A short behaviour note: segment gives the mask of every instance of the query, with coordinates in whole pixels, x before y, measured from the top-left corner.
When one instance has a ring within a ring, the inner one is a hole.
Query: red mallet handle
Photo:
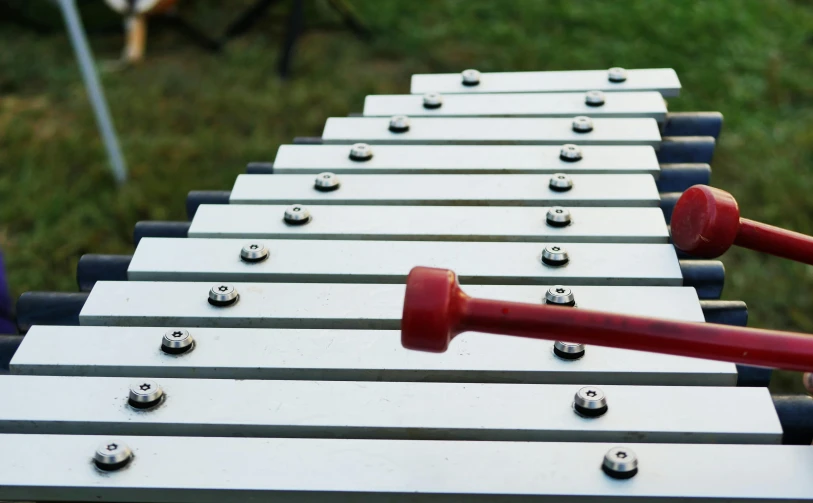
[[[793,232],[740,217],[738,206],[732,195],[724,191],[703,185],[696,185],[686,190],[679,199],[673,211],[671,222],[672,240],[679,249],[698,257],[713,258],[722,255],[732,244],[800,262],[813,265],[813,237]]]
[[[786,332],[751,329],[713,324],[670,321],[540,304],[530,304],[471,298],[460,289],[455,272],[443,269],[416,267],[408,275],[401,329],[402,345],[409,349],[437,352],[445,352],[453,336],[466,331],[473,331],[550,340],[558,340],[716,360],[801,371],[813,371],[813,336]]]

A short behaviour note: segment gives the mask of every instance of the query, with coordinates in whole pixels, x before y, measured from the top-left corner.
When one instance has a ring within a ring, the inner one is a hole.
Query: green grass
[[[82,253],[126,253],[132,251],[131,234],[136,221],[144,219],[184,219],[184,195],[191,189],[228,189],[249,160],[273,160],[277,146],[297,136],[319,135],[326,118],[361,110],[365,94],[408,92],[410,74],[421,72],[455,72],[471,66],[486,71],[674,67],[684,86],[682,97],[669,101],[672,111],[720,110],[727,119],[713,164],[713,184],[734,193],[746,217],[813,234],[813,7],[808,2],[787,0],[633,1],[406,1],[354,0],[353,4],[377,34],[373,42],[365,45],[343,30],[311,30],[299,45],[292,80],[283,83],[274,74],[283,22],[271,16],[261,21],[249,35],[231,43],[222,55],[205,54],[166,30],[150,34],[147,62],[137,68],[102,74],[105,88],[130,170],[130,183],[118,189],[109,176],[106,159],[69,44],[61,30],[48,37],[0,24],[0,236],[14,295],[29,290],[75,290],[75,264]],[[752,326],[813,332],[813,268],[740,250],[728,252],[726,298],[746,300],[750,307]],[[235,12],[224,7],[250,3],[244,0],[229,2],[183,2],[185,16],[217,34]],[[118,58],[122,39],[115,35],[92,35],[91,42],[98,61]],[[323,0],[307,2],[308,23],[324,25],[337,22]],[[775,389],[798,390],[798,377],[786,374],[775,379]],[[87,19],[90,24],[108,22],[96,15]]]

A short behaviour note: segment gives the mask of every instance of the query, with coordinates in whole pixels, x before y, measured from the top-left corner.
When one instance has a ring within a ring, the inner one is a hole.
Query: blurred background
[[[712,165],[712,183],[737,197],[743,216],[813,235],[813,4],[808,0],[613,1],[349,0],[354,13],[373,31],[369,41],[354,36],[328,0],[303,1],[304,31],[295,48],[287,80],[278,76],[278,63],[292,1],[281,1],[253,19],[251,28],[216,52],[209,51],[170,25],[150,22],[144,61],[131,67],[118,64],[124,43],[122,18],[99,0],[78,1],[130,173],[128,182],[119,188],[113,180],[83,83],[57,7],[47,0],[0,0],[0,249],[4,253],[12,297],[29,290],[76,291],[76,262],[83,253],[132,253],[132,230],[137,220],[185,220],[184,201],[188,190],[228,190],[249,161],[273,161],[278,146],[298,136],[320,136],[326,118],[361,111],[366,94],[408,93],[412,73],[458,72],[468,67],[486,71],[558,70],[673,67],[683,83],[682,95],[668,102],[672,111],[722,111],[725,123]],[[813,267],[735,249],[724,257],[727,277],[724,298],[747,301],[750,309],[750,326],[813,332]],[[176,4],[178,17],[210,38],[218,40],[232,21],[257,2],[253,0],[180,0]],[[775,375],[774,390],[801,391],[799,375]]]

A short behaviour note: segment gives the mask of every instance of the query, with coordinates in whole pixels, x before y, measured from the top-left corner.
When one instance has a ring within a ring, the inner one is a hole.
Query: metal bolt
[[[116,440],[110,440],[99,445],[94,454],[93,459],[96,466],[100,469],[106,471],[114,471],[124,467],[130,462],[133,456],[131,449],[123,442]]]
[[[240,253],[241,260],[251,263],[261,262],[269,257],[269,250],[263,243],[257,242],[251,242],[253,243],[248,243],[243,246]]]
[[[618,67],[613,67],[608,70],[608,79],[610,82],[617,83],[623,82],[627,80],[627,72],[624,68]]]
[[[476,86],[480,84],[481,73],[475,69],[468,69],[461,72],[462,84],[465,86]]]
[[[582,358],[585,353],[585,345],[578,343],[574,343],[559,341],[555,341],[553,348],[553,353],[558,357],[565,360],[576,360]]]
[[[363,162],[372,159],[373,155],[372,149],[369,144],[363,143],[357,143],[352,145],[349,156],[350,159],[354,161]]]
[[[545,303],[550,305],[567,306],[571,307],[575,306],[575,298],[570,288],[560,285],[554,285],[548,289],[545,295]]]
[[[438,93],[432,92],[424,94],[423,99],[423,107],[427,109],[436,109],[441,107],[443,103],[443,97]]]
[[[578,116],[573,119],[572,125],[572,131],[579,133],[585,133],[589,132],[593,130],[593,120],[586,116]]]
[[[217,284],[212,286],[209,292],[208,301],[212,306],[223,307],[231,305],[237,301],[239,296],[237,290],[232,285],[224,284]]]
[[[602,466],[602,470],[611,477],[618,479],[629,479],[636,475],[638,471],[638,462],[637,455],[629,449],[624,447],[614,447],[605,454]]]
[[[317,175],[314,182],[314,187],[317,191],[326,192],[334,191],[340,188],[340,181],[338,177],[333,173],[328,172],[324,172]]]
[[[596,91],[588,91],[585,96],[585,105],[592,107],[599,107],[605,105],[605,96],[603,92],[595,90]]]
[[[606,396],[603,391],[596,387],[589,386],[579,389],[574,398],[574,408],[577,413],[584,417],[593,418],[598,417],[606,413],[608,409]]]
[[[581,160],[583,156],[582,149],[578,146],[574,144],[566,144],[561,147],[560,153],[560,159],[567,162],[576,162]]]
[[[409,117],[402,115],[398,115],[391,118],[389,124],[389,131],[396,133],[402,133],[408,131],[410,128],[410,121]]]
[[[311,215],[309,211],[306,207],[298,204],[287,207],[284,213],[284,222],[290,225],[303,225],[307,223],[311,220]]]
[[[161,346],[162,351],[169,354],[182,354],[191,350],[194,345],[194,340],[188,330],[184,329],[170,329],[163,336]]]
[[[551,207],[546,214],[546,220],[547,224],[553,227],[565,227],[571,224],[572,219],[571,214],[566,208],[560,207]]]
[[[563,173],[556,173],[551,176],[549,183],[549,188],[554,191],[559,192],[565,192],[571,190],[573,186],[573,182],[572,178],[568,175]]]
[[[561,245],[548,245],[543,250],[541,259],[543,263],[552,266],[562,266],[569,262],[569,254]]]
[[[141,380],[131,382],[128,402],[132,407],[142,409],[153,407],[159,403],[164,395],[162,390],[156,381],[149,380]]]

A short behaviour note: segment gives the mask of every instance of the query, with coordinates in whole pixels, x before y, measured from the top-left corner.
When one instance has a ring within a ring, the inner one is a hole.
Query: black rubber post
[[[664,214],[665,222],[666,220],[667,225],[670,223],[673,210],[678,200],[682,194],[681,192],[672,192],[668,193],[660,193],[660,206]]]
[[[93,287],[97,281],[128,281],[127,270],[132,259],[132,255],[92,254],[86,254],[79,258],[77,269],[77,284],[81,292],[89,292]]]
[[[211,204],[216,205],[229,204],[230,195],[230,191],[190,191],[187,196],[186,203],[186,211],[189,220],[192,220],[199,206],[203,204]]]
[[[273,174],[273,162],[249,162],[246,167],[246,174]]]
[[[25,292],[19,298],[16,305],[18,330],[23,334],[27,332],[32,325],[63,325],[74,326],[79,325],[79,314],[88,297],[89,293],[41,292]]]
[[[662,135],[671,137],[692,136],[709,136],[714,138],[718,138],[722,128],[723,122],[723,115],[719,112],[671,112],[667,114],[666,121],[663,128]]]
[[[9,363],[23,339],[23,336],[19,335],[0,335],[0,375],[9,373]]]
[[[660,176],[656,183],[659,192],[682,192],[692,186],[700,184],[707,185],[710,183],[711,173],[711,168],[708,164],[698,163],[682,163],[680,164],[661,164],[660,169]]]
[[[133,241],[136,247],[143,237],[183,238],[187,237],[190,226],[190,222],[165,221],[141,221],[136,223],[134,230]]]
[[[684,286],[689,286],[695,288],[700,299],[719,299],[724,286],[725,270],[723,263],[717,260],[679,260]]]
[[[712,300],[701,300],[700,303],[704,316],[706,322],[709,323],[743,327],[747,326],[748,318],[748,311],[747,304],[742,301]]]
[[[293,144],[314,145],[318,145],[322,144],[322,137],[295,137],[293,140]]]
[[[772,398],[784,433],[783,438],[783,444],[800,445],[810,445],[813,440],[813,397],[802,395],[774,395]]]
[[[660,163],[700,163],[711,164],[715,146],[715,139],[710,136],[673,136],[669,137],[663,136],[660,148],[657,152],[657,158]]]
[[[772,369],[768,368],[750,366],[737,364],[738,377],[737,384],[738,387],[768,387],[770,383],[772,375]]]

